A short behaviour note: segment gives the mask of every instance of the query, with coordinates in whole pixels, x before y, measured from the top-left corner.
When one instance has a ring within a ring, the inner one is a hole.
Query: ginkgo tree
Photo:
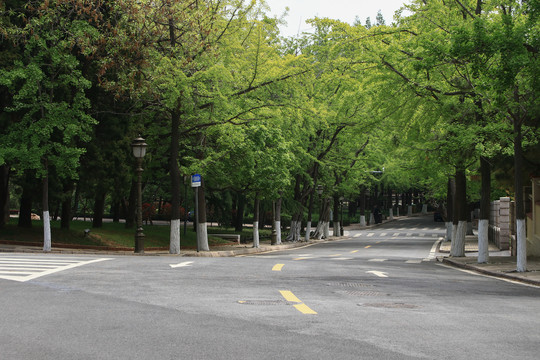
[[[77,9],[84,9],[84,4],[76,1],[70,2],[53,1],[43,4],[34,4],[25,8],[9,9],[13,22],[4,22],[3,36],[16,47],[21,49],[14,57],[12,63],[0,70],[0,85],[5,86],[11,95],[11,103],[6,110],[13,114],[12,119],[0,135],[2,144],[0,151],[0,164],[8,164],[19,172],[35,169],[36,175],[42,182],[42,203],[44,227],[44,251],[51,251],[51,234],[48,202],[49,172],[53,168],[60,177],[75,178],[80,156],[84,153],[83,143],[89,139],[90,128],[96,121],[87,113],[90,105],[85,93],[90,86],[90,81],[83,76],[80,62],[78,56],[90,56],[93,48],[85,45],[92,43],[97,34],[96,28],[85,17],[86,13],[77,13]],[[26,21],[21,23],[16,15],[25,15]]]

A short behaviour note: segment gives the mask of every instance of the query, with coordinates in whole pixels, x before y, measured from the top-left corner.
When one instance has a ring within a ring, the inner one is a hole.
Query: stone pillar
[[[509,250],[511,232],[510,231],[511,226],[510,221],[510,197],[504,197],[500,199],[499,212],[498,216],[499,228],[499,248],[502,250]]]

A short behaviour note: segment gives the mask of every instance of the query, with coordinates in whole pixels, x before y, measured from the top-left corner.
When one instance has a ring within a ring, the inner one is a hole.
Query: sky
[[[392,23],[394,11],[401,7],[403,3],[410,1],[406,0],[302,0],[265,0],[271,9],[270,14],[275,15],[280,15],[284,12],[285,6],[289,7],[289,15],[285,18],[289,26],[280,28],[283,36],[292,36],[296,35],[300,32],[309,32],[310,26],[304,21],[315,16],[336,19],[352,24],[358,15],[363,25],[369,16],[373,25],[379,9],[383,15],[386,24]]]

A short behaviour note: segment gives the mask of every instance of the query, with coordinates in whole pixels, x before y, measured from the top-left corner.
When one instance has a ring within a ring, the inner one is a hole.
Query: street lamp
[[[135,253],[144,253],[144,236],[142,225],[142,195],[141,180],[143,168],[142,167],[142,162],[144,157],[146,153],[146,149],[147,145],[144,139],[140,136],[131,143],[133,154],[137,160],[137,170],[136,168],[137,176],[137,227],[135,235]]]

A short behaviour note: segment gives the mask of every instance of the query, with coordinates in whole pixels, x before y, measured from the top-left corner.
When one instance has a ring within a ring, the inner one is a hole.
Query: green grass
[[[124,223],[103,223],[103,228],[92,228],[91,222],[77,221],[71,221],[69,230],[60,229],[60,221],[51,221],[51,230],[52,242],[64,244],[98,246],[121,247],[134,248],[134,242],[135,228],[126,228]],[[33,221],[31,229],[19,228],[16,224],[16,219],[12,219],[6,227],[0,230],[0,241],[13,241],[31,243],[43,243],[43,221]],[[169,248],[170,227],[161,225],[145,225],[143,228],[145,248]],[[193,249],[197,247],[196,238],[196,234],[193,230],[193,226],[188,226],[185,236],[183,226],[181,229],[181,248],[188,249]],[[221,245],[230,243],[229,241],[212,237],[210,233],[229,233],[229,230],[218,228],[209,228],[209,246]],[[89,236],[84,235],[85,228],[90,230]],[[242,234],[243,237],[248,234]]]

